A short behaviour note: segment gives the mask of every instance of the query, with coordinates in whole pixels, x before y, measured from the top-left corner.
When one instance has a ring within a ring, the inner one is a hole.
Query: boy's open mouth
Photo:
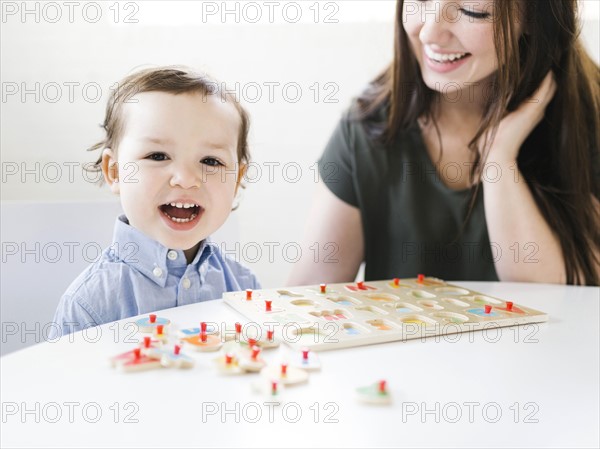
[[[179,223],[186,223],[191,221],[195,219],[198,215],[202,209],[199,205],[191,203],[170,203],[159,206],[160,211],[174,222]]]

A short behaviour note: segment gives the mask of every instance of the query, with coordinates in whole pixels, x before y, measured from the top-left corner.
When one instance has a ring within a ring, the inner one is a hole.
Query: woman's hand
[[[557,86],[552,72],[549,72],[544,79],[537,90],[533,93],[531,97],[520,105],[518,109],[510,113],[503,118],[500,123],[494,139],[491,145],[487,161],[511,163],[516,161],[520,149],[527,137],[540,122],[544,116],[545,110],[555,94]]]
[[[566,279],[564,260],[559,239],[541,212],[525,179],[517,168],[516,161],[520,148],[527,137],[540,122],[556,90],[556,84],[550,72],[532,96],[521,104],[517,110],[506,115],[500,122],[497,134],[491,145],[487,161],[497,165],[501,171],[492,179],[482,175],[485,216],[490,241],[497,249],[506,250],[516,248],[534,249],[535,253],[532,257],[511,257],[507,254],[493,261],[500,281],[565,283]]]

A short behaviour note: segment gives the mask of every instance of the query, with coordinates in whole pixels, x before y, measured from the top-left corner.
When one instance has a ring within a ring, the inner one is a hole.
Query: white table
[[[467,447],[564,446],[599,447],[599,288],[506,283],[456,282],[469,288],[547,312],[550,318],[548,323],[411,341],[390,343],[321,353],[322,371],[311,374],[307,384],[286,389],[287,406],[271,407],[267,399],[252,392],[250,385],[259,375],[225,377],[217,375],[211,354],[196,354],[197,364],[191,371],[167,369],[124,374],[110,368],[107,358],[133,346],[123,342],[115,343],[115,324],[101,326],[101,339],[94,343],[95,331],[68,337],[54,343],[46,342],[1,358],[2,426],[1,447],[25,446],[32,447],[193,447],[372,447],[459,446]],[[163,311],[159,314],[182,326],[195,326],[200,321],[242,321],[241,317],[219,300]],[[389,407],[365,406],[355,400],[355,388],[384,378],[388,381],[395,402]],[[273,362],[279,361],[282,349],[264,355]],[[121,329],[130,319],[120,322]]]

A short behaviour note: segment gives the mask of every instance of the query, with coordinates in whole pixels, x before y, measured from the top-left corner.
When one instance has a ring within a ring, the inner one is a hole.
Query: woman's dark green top
[[[365,243],[365,280],[414,277],[419,273],[447,280],[474,280],[497,281],[498,277],[494,266],[494,258],[513,256],[509,249],[490,244],[485,217],[482,187],[478,191],[474,206],[466,225],[465,221],[473,190],[452,190],[442,181],[427,151],[418,125],[400,134],[394,144],[384,146],[368,136],[364,123],[353,118],[347,113],[338,124],[319,162],[320,175],[327,186],[341,200],[360,209]],[[457,179],[458,169],[467,171],[469,167],[450,164],[441,168],[449,178]],[[487,176],[493,178],[498,175],[491,169]]]

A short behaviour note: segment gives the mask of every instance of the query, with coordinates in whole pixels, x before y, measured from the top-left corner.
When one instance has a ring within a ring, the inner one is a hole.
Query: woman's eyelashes
[[[484,12],[478,12],[471,10],[464,9],[460,9],[461,13],[464,13],[466,16],[471,17],[477,19],[486,19],[490,17],[490,13]]]
[[[487,12],[481,12],[475,11],[472,9],[459,8],[460,13],[465,15],[466,16],[477,19],[485,19],[490,18],[491,14]],[[426,3],[430,0],[417,0],[421,3]],[[443,11],[447,8],[444,6],[442,6],[442,11]],[[456,6],[458,5],[453,5]]]

